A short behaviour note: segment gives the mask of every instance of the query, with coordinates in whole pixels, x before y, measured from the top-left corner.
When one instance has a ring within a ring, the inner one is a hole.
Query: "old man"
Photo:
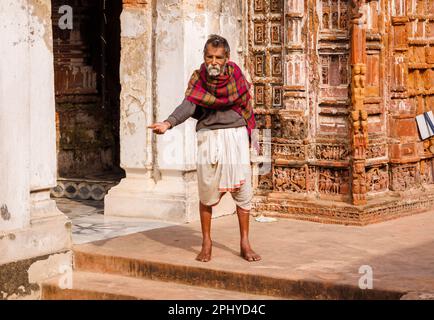
[[[200,215],[203,239],[201,252],[197,255],[196,259],[203,262],[211,260],[212,244],[210,232],[211,226],[212,207],[218,204],[221,198],[226,192],[230,192],[235,202],[240,230],[240,255],[248,261],[257,261],[262,258],[253,251],[249,242],[249,219],[252,195],[250,157],[251,132],[255,127],[255,120],[249,92],[250,85],[235,62],[230,61],[230,48],[226,39],[217,35],[211,35],[204,46],[204,61],[199,70],[194,71],[189,82],[183,101],[165,121],[155,123],[149,126],[157,134],[162,134],[191,117],[198,120],[196,126],[198,146],[197,155],[197,169],[200,206]]]

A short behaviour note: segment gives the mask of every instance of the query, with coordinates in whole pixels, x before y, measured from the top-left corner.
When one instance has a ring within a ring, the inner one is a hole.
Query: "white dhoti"
[[[230,192],[236,204],[242,208],[247,210],[251,210],[251,200],[253,196],[251,181],[251,172],[250,159],[249,140],[247,130],[245,126],[242,127],[207,130],[203,129],[198,131],[197,136],[198,145],[197,152],[197,165],[199,196],[201,203],[205,205],[213,205],[217,204],[222,194]]]

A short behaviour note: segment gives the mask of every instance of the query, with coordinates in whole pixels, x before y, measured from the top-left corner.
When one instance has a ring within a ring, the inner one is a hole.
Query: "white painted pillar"
[[[30,99],[29,92],[29,44],[27,40],[28,30],[28,18],[27,11],[22,9],[26,1],[0,1],[0,50],[0,176],[0,231],[6,232],[12,230],[26,227],[29,223],[30,210],[29,206],[30,186],[29,182],[30,120],[29,103]]]
[[[25,259],[59,253],[65,254],[71,248],[71,228],[69,220],[58,210],[54,202],[49,197],[50,188],[55,186],[56,178],[55,115],[54,106],[54,80],[50,0],[5,0],[0,2],[0,57],[0,205],[1,209],[0,227],[0,264]],[[58,262],[48,265],[42,273],[51,275],[59,273]],[[62,257],[62,264],[71,266],[71,255],[67,254]]]

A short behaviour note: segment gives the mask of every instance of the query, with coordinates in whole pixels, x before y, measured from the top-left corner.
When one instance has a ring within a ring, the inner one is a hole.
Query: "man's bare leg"
[[[212,243],[210,234],[211,224],[212,210],[212,206],[208,206],[203,204],[199,201],[200,207],[200,214],[202,234],[203,239],[202,242],[202,248],[201,252],[197,255],[196,260],[203,262],[207,262],[211,259]]]
[[[212,244],[210,233],[211,226],[212,210],[212,206],[217,205],[220,201],[224,193],[222,193],[218,201],[214,204],[209,206],[203,204],[199,201],[200,207],[200,214],[202,234],[203,239],[202,244],[202,249],[196,258],[196,260],[204,262],[208,262],[211,258]]]
[[[199,202],[200,217],[200,221],[202,228],[202,248],[201,252],[197,255],[196,260],[204,262],[207,262],[211,260],[211,250],[212,246],[211,235],[211,224],[212,208],[211,206],[207,206]]]
[[[248,261],[252,262],[253,261],[257,261],[261,260],[261,257],[253,251],[250,245],[248,235],[249,237],[249,221],[250,211],[240,208],[242,207],[237,206],[237,213],[239,222],[240,232],[240,244],[241,256]]]

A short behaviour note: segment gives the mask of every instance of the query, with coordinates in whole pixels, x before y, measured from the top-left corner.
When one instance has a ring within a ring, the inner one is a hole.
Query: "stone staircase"
[[[61,277],[56,277],[48,280],[42,284],[42,300],[101,300],[105,299],[114,300],[244,300],[301,299],[399,299],[400,294],[393,292],[371,291],[367,297],[359,296],[360,291],[349,286],[306,281],[301,279],[291,280],[240,271],[236,272],[232,270],[216,270],[207,266],[197,267],[186,264],[177,264],[125,256],[100,254],[87,249],[83,246],[74,248],[74,269],[72,277],[72,286],[64,290],[61,285],[62,281]]]
[[[70,286],[65,289],[63,276],[54,277],[42,283],[42,300],[263,300],[282,299],[283,297],[242,292],[246,290],[244,282],[227,282],[232,279],[225,279],[216,273],[212,277],[204,268],[202,277],[198,274],[193,278],[184,278],[191,275],[192,270],[188,270],[182,266],[156,264],[146,261],[139,261],[132,259],[120,259],[119,257],[101,256],[78,251],[74,251],[74,269]]]
[[[49,280],[43,284],[42,297],[43,300],[174,300],[239,300],[268,300],[277,298],[261,295],[256,295],[226,290],[208,288],[158,280],[154,280],[109,274],[91,272],[75,271],[73,275],[73,286],[69,289],[63,289],[59,287],[59,278],[54,278]]]

